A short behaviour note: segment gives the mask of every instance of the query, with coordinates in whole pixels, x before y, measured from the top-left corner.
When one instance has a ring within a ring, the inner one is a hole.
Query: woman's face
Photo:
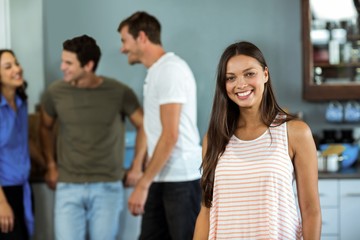
[[[22,76],[22,72],[23,72],[21,67],[14,56],[9,52],[4,52],[0,57],[0,81],[2,89],[7,88],[11,88],[15,89],[23,85],[24,81]]]
[[[242,55],[237,55],[229,59],[226,69],[226,89],[228,97],[241,108],[259,108],[262,98],[264,90],[264,86],[268,79],[268,68],[263,69],[259,62],[254,58],[248,56]]]

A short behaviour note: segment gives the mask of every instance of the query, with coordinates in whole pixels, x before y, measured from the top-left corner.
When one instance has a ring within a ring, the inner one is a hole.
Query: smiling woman
[[[316,149],[310,129],[305,123],[288,114],[277,104],[272,87],[269,68],[261,51],[253,44],[249,42],[237,42],[226,48],[220,59],[218,67],[217,82],[209,127],[203,145],[203,158],[202,167],[203,173],[201,181],[203,201],[200,213],[197,220],[194,239],[253,239],[257,238],[270,239],[320,239],[321,217],[317,183],[317,162]],[[301,216],[298,213],[292,184],[296,180]]]
[[[0,147],[0,239],[4,240],[17,239],[29,239],[33,232],[33,216],[31,210],[31,194],[28,179],[30,168],[29,149],[28,145],[27,98],[25,91],[25,82],[22,76],[22,69],[17,60],[14,53],[10,50],[0,50]]]
[[[252,106],[254,103],[256,107],[259,107],[261,102],[261,97],[256,98],[256,95],[262,94],[264,88],[264,84],[268,81],[268,68],[266,67],[263,69],[254,58],[248,56],[242,55],[237,55],[230,59],[227,64],[226,81],[226,88],[229,98],[235,102],[240,106]]]

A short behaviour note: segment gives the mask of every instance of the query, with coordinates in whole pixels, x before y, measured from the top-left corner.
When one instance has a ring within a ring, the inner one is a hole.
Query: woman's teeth
[[[245,91],[247,92],[237,93],[237,95],[241,97],[249,95],[251,92],[252,91]]]

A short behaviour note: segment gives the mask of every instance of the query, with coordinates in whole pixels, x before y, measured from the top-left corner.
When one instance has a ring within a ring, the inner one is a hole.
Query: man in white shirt
[[[165,51],[161,44],[160,35],[161,27],[159,21],[153,16],[145,12],[137,12],[121,22],[118,28],[122,43],[121,52],[127,54],[129,64],[142,63],[148,70],[144,85],[144,126],[147,139],[149,160],[146,165],[143,175],[139,174],[142,164],[134,162],[132,171],[136,172],[132,176],[142,176],[137,181],[135,188],[128,201],[129,210],[135,215],[143,214],[140,239],[192,239],[196,218],[199,212],[201,199],[200,178],[201,153],[200,138],[196,123],[197,119],[196,106],[196,83],[192,72],[186,62],[173,53]]]

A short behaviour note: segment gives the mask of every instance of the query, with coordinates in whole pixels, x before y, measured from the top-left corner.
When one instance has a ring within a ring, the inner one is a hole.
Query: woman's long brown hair
[[[264,71],[267,66],[265,59],[260,49],[250,42],[243,41],[235,43],[227,47],[223,53],[220,59],[217,70],[217,79],[215,93],[209,125],[207,133],[207,149],[201,167],[203,171],[201,181],[203,204],[208,208],[212,206],[213,190],[215,171],[219,158],[223,154],[228,143],[235,131],[240,114],[240,108],[228,97],[225,86],[226,82],[226,69],[228,61],[233,57],[237,55],[245,55],[256,59],[260,64]],[[281,109],[276,101],[271,84],[270,72],[268,80],[265,84],[262,100],[260,105],[261,117],[264,124],[270,127],[277,115],[278,114],[283,114],[287,117],[280,119],[275,125],[279,125],[294,118]]]
[[[24,101],[28,100],[27,99],[27,95],[25,90],[27,86],[26,80],[25,82],[24,80],[24,84],[16,89],[16,94]],[[13,51],[9,49],[0,49],[0,60],[2,56],[2,54],[7,52],[11,54],[16,58],[16,57]],[[0,79],[0,102],[1,100],[1,77]]]

